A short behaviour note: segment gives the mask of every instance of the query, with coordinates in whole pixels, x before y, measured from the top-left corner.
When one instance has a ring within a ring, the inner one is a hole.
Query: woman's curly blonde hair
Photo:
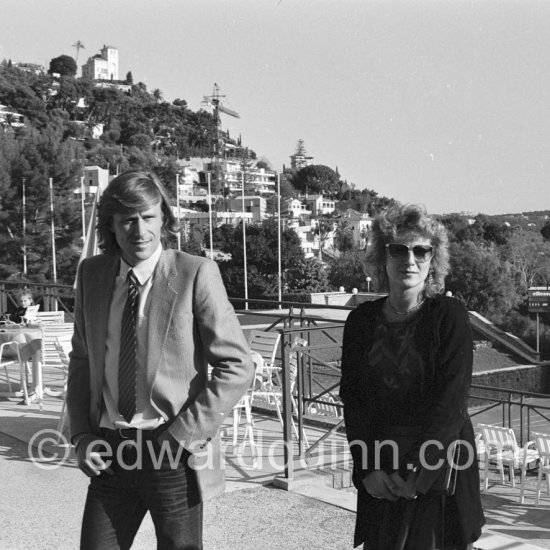
[[[386,245],[395,241],[399,237],[409,234],[414,234],[430,240],[433,250],[429,274],[425,284],[424,294],[429,297],[444,292],[444,279],[449,271],[449,243],[446,229],[443,224],[427,214],[426,209],[421,205],[395,202],[376,216],[372,226],[372,239],[367,256],[367,263],[374,268],[374,274],[380,290],[389,290],[389,285],[385,267],[387,258]]]

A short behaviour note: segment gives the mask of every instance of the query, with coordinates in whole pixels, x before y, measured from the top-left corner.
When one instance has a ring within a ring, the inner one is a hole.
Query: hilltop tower
[[[118,49],[112,46],[108,46],[104,45],[99,54],[89,58],[87,62],[82,67],[82,74],[83,78],[88,78],[92,80],[113,80],[115,81],[119,79],[119,72],[118,68],[119,64],[118,55]]]

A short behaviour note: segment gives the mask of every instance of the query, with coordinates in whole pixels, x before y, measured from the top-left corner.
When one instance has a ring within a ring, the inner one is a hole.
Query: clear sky
[[[1,0],[0,58],[48,64],[51,58],[62,54],[77,55],[73,44],[79,39],[86,47],[79,53],[79,66],[106,44],[119,49],[120,78],[131,70],[135,80],[162,90],[167,101],[182,97],[195,111],[217,81],[225,97],[225,104],[240,113],[240,120],[222,115],[222,125],[279,170],[288,163],[300,137],[316,163],[337,167],[344,180],[402,201],[423,203],[432,214],[465,211],[491,214],[550,209],[550,1],[521,0],[509,1],[409,0],[403,1],[331,0]]]

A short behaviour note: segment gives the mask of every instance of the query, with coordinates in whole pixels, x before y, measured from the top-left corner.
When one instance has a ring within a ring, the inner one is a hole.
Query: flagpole
[[[246,242],[245,215],[245,194],[244,190],[245,186],[245,176],[244,167],[243,165],[242,178],[242,214],[243,212],[242,221],[243,243],[243,251],[244,273],[244,289],[245,305],[245,309],[248,309],[248,296],[247,273],[247,265]]]
[[[178,251],[182,250],[181,249],[181,209],[180,205],[179,186],[179,174],[176,174],[176,196],[177,204],[178,224],[177,243]]]
[[[82,227],[83,243],[86,239],[86,233],[85,212],[85,195],[84,176],[82,176],[81,179],[81,209],[82,223]]]
[[[212,210],[212,206],[211,183],[211,172],[207,172],[208,191],[209,225],[209,230],[210,252],[210,257],[213,261],[214,258],[213,249],[213,231]]]
[[[55,238],[55,229],[54,212],[53,189],[53,178],[49,178],[50,203],[51,221],[51,237],[52,259],[52,269],[53,279],[54,283],[57,283],[56,255]]]
[[[53,194],[53,178],[49,178],[50,201],[51,221],[51,235],[52,257],[52,267],[53,281],[56,285],[57,281],[56,256],[55,237],[54,207]],[[54,311],[57,311],[57,299],[54,302]]]
[[[87,237],[83,244],[83,246],[78,263],[78,265],[86,258],[99,254],[96,228],[98,203],[101,193],[101,187],[98,186],[91,209],[87,227]],[[76,277],[73,286],[76,289]]]
[[[22,178],[22,220],[23,252],[23,274],[26,279],[27,273],[27,260],[26,237],[26,188],[25,186],[26,178]]]
[[[279,309],[283,308],[282,307],[282,262],[281,239],[281,205],[280,182],[280,172],[277,175],[277,183],[278,205],[278,293]]]

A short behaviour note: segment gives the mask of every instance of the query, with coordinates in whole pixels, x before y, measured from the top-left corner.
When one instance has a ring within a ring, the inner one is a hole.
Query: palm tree
[[[161,90],[157,88],[152,91],[152,95],[156,103],[160,103],[161,102],[163,98],[163,94]]]
[[[9,128],[10,130],[14,124],[18,122],[18,118],[12,113],[6,113],[2,120],[0,121],[4,132],[5,134]]]
[[[323,249],[325,244],[334,234],[334,222],[331,218],[325,217],[319,217],[316,227],[313,231],[313,234],[317,235],[318,239],[319,247],[318,257],[319,261],[322,261],[322,257]]]
[[[81,41],[79,40],[78,39],[76,43],[74,43],[72,47],[75,47],[77,51],[76,55],[75,62],[78,63],[78,57],[80,48],[81,49],[85,49],[85,47]]]

